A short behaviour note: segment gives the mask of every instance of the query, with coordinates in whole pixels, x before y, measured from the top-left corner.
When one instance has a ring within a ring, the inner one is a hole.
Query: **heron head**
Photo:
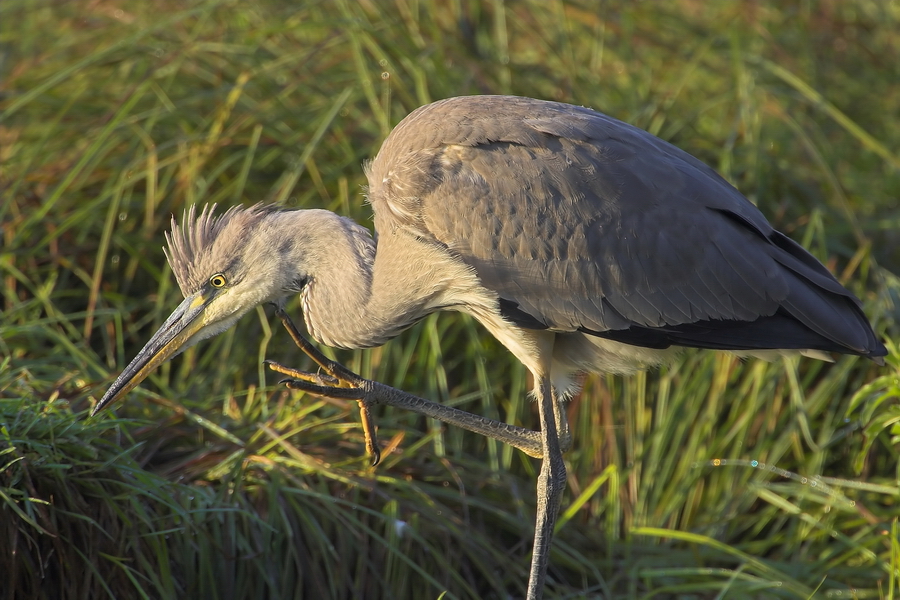
[[[232,208],[219,216],[213,216],[214,206],[205,207],[197,216],[193,207],[187,210],[181,227],[173,219],[172,232],[167,234],[166,256],[185,298],[123,371],[93,409],[92,415],[127,394],[162,363],[202,340],[227,330],[242,316],[259,304],[280,300],[287,292],[279,253],[270,248],[265,221],[274,209],[260,206]]]

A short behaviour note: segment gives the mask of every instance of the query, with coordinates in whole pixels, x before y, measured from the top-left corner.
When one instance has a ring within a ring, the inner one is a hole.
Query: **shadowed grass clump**
[[[470,597],[496,596],[511,584],[510,575],[525,577],[524,568],[499,569],[510,557],[477,530],[474,534],[460,516],[460,497],[426,481],[437,476],[433,467],[416,472],[418,483],[401,484],[392,477],[360,478],[357,469],[337,468],[300,452],[271,430],[267,442],[280,444],[286,455],[256,454],[249,448],[214,446],[189,451],[177,439],[185,432],[174,422],[161,431],[154,424],[115,419],[86,421],[62,400],[26,405],[20,401],[1,400],[5,457],[0,482],[0,497],[7,515],[0,528],[9,550],[0,555],[0,564],[10,584],[6,597],[50,598],[121,597],[305,597],[368,598],[437,596],[448,587]],[[520,527],[495,506],[475,500],[462,509],[463,517],[500,523],[494,534],[506,529],[517,535]],[[510,491],[497,480],[479,485],[478,494],[496,498]],[[207,479],[188,479],[190,472],[206,474]],[[399,484],[405,491],[395,495],[387,492]],[[208,480],[212,472],[221,479]]]
[[[547,598],[898,598],[900,575],[900,401],[898,331],[900,198],[899,13],[894,4],[861,0],[799,3],[519,1],[513,2],[341,1],[66,2],[6,0],[0,4],[0,568],[0,598],[503,598],[524,596],[534,515],[535,461],[507,447],[413,415],[386,410],[378,417],[385,461],[375,470],[367,467],[355,404],[289,394],[264,370],[262,359],[309,368],[262,308],[225,334],[194,347],[157,371],[113,413],[88,420],[87,410],[181,299],[160,249],[170,218],[194,203],[275,202],[294,207],[324,207],[368,223],[362,166],[401,117],[425,102],[462,94],[510,93],[588,105],[668,139],[715,167],[763,209],[774,225],[807,247],[859,296],[891,351],[886,368],[845,356],[832,364],[803,359],[768,363],[691,350],[666,369],[629,378],[592,377],[568,409],[576,446],[568,455],[569,486],[553,552]],[[526,371],[469,318],[433,316],[380,349],[334,354],[364,376],[487,416],[534,427]]]

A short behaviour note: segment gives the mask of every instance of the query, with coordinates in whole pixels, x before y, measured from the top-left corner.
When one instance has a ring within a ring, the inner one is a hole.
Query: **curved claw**
[[[369,453],[371,457],[370,467],[376,467],[381,461],[381,454],[380,449],[373,445],[370,449],[367,449]]]

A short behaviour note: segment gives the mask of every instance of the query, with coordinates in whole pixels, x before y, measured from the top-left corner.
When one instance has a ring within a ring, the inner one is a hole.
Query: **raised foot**
[[[356,400],[359,406],[361,420],[364,432],[367,454],[372,458],[371,465],[376,466],[381,461],[381,455],[377,439],[375,422],[371,412],[372,403],[368,397],[368,392],[363,385],[367,380],[351,372],[337,363],[331,363],[338,366],[341,377],[336,376],[329,373],[313,373],[301,371],[282,365],[274,361],[266,360],[265,363],[271,370],[289,376],[279,382],[289,388],[324,397]],[[345,378],[344,375],[353,375]]]
[[[287,367],[273,361],[265,361],[269,368],[289,377],[281,381],[289,388],[300,390],[313,394],[333,398],[354,399],[359,405],[367,452],[372,458],[372,467],[380,463],[381,455],[378,445],[374,420],[370,408],[373,403],[366,389],[368,381],[340,364],[328,358],[302,336],[290,318],[281,307],[276,307],[276,313],[297,346],[313,360],[325,373],[310,373]]]
[[[268,367],[289,377],[282,382],[291,388],[326,397],[356,400],[359,404],[362,421],[366,436],[367,451],[373,456],[373,464],[377,464],[380,459],[375,432],[374,420],[371,415],[370,407],[376,404],[382,404],[411,411],[511,445],[536,458],[544,457],[541,433],[500,421],[487,418],[452,407],[430,401],[364,378],[325,356],[301,335],[287,314],[278,307],[276,313],[298,347],[312,359],[322,370],[316,374],[297,370],[267,360]]]

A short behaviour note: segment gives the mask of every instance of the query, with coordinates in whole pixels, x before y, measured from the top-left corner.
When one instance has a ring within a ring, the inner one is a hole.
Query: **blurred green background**
[[[362,166],[401,117],[426,102],[461,94],[507,93],[588,105],[667,139],[715,167],[761,208],[775,226],[806,246],[858,295],[892,351],[885,368],[857,358],[761,363],[709,352],[688,352],[673,366],[631,378],[591,377],[569,408],[576,445],[567,456],[570,478],[552,558],[547,598],[894,598],[900,596],[898,453],[900,449],[900,356],[896,348],[900,262],[900,3],[888,0],[601,2],[583,0],[91,1],[4,0],[0,5],[0,508],[0,598],[512,598],[524,596],[531,543],[537,461],[488,440],[390,409],[378,417],[385,458],[377,469],[368,468],[355,404],[289,394],[261,364],[264,357],[309,369],[275,319],[262,310],[161,368],[113,412],[87,420],[88,409],[180,300],[160,247],[172,217],[194,202],[228,205],[263,201],[331,209],[370,224]],[[381,349],[333,355],[365,376],[481,414],[535,427],[525,370],[472,321],[457,315],[433,316]]]

